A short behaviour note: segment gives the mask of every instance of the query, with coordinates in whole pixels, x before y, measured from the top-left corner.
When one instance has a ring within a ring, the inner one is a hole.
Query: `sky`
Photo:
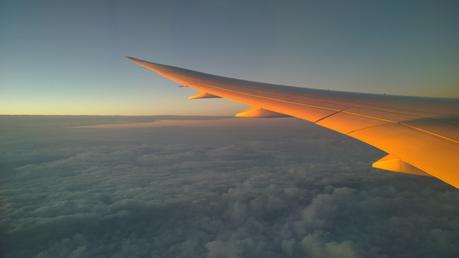
[[[177,89],[175,84],[136,66],[125,59],[126,55],[209,73],[257,81],[333,90],[408,95],[459,98],[459,29],[458,2],[438,0],[426,1],[247,1],[233,0],[161,1],[43,1],[0,0],[0,114],[95,114],[128,115],[230,115],[241,110],[243,106],[224,100],[187,101],[186,97],[194,92],[189,89]]]
[[[310,258],[406,258],[459,257],[459,191],[435,178],[399,174],[372,169],[370,163],[385,154],[363,143],[303,121],[289,118],[273,119],[231,119],[205,118],[207,123],[188,117],[172,117],[160,122],[165,117],[0,116],[0,256],[4,258],[92,257],[225,258],[273,257]],[[100,124],[113,124],[103,128]],[[148,120],[151,126],[143,127]]]

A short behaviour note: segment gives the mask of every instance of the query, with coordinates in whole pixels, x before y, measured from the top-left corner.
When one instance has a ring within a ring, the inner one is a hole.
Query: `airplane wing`
[[[248,81],[213,75],[189,70],[177,67],[153,63],[131,57],[127,57],[133,62],[159,74],[186,87],[190,87],[201,91],[189,99],[210,98],[226,98],[251,105],[249,109],[235,115],[239,117],[275,117],[284,115],[306,120],[362,141],[384,151],[388,155],[373,163],[373,167],[395,172],[435,177],[459,189],[459,99],[444,99],[353,93],[303,88]]]

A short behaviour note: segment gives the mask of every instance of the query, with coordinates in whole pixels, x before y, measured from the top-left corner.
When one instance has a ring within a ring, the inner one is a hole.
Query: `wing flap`
[[[372,127],[350,133],[349,135],[355,138],[378,148],[386,152],[396,156],[405,162],[459,189],[459,145],[451,141],[448,141],[431,134],[426,133],[398,124],[391,123],[378,126]]]

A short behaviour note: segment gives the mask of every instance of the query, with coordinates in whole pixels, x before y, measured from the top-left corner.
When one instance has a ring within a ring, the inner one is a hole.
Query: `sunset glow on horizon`
[[[0,0],[0,258],[50,258],[61,257],[98,258],[259,258],[389,258],[459,258],[459,0],[192,0],[165,0]]]
[[[218,75],[270,83],[331,90],[385,94],[452,98],[459,98],[459,54],[457,47],[459,40],[457,5],[456,1],[397,1],[381,3],[377,2],[335,2],[330,4],[305,1],[291,2],[266,1],[262,3],[242,1],[201,1],[195,2],[173,1],[154,3],[150,1],[95,1],[55,2],[0,1],[0,50],[2,54],[0,61],[0,114],[63,115],[233,115],[247,106],[226,100],[187,101],[187,97],[197,92],[189,89],[180,89],[173,83],[132,65],[124,56],[138,56],[151,61]]]

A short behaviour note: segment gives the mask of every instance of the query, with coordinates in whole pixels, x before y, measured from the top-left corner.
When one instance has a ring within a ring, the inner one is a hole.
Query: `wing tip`
[[[162,70],[169,67],[169,66],[161,64],[151,62],[141,59],[130,56],[124,56],[132,62],[140,66],[154,71],[158,73],[161,73]]]
[[[137,64],[153,64],[155,63],[148,62],[148,61],[137,58],[130,56],[125,56],[127,59]]]

